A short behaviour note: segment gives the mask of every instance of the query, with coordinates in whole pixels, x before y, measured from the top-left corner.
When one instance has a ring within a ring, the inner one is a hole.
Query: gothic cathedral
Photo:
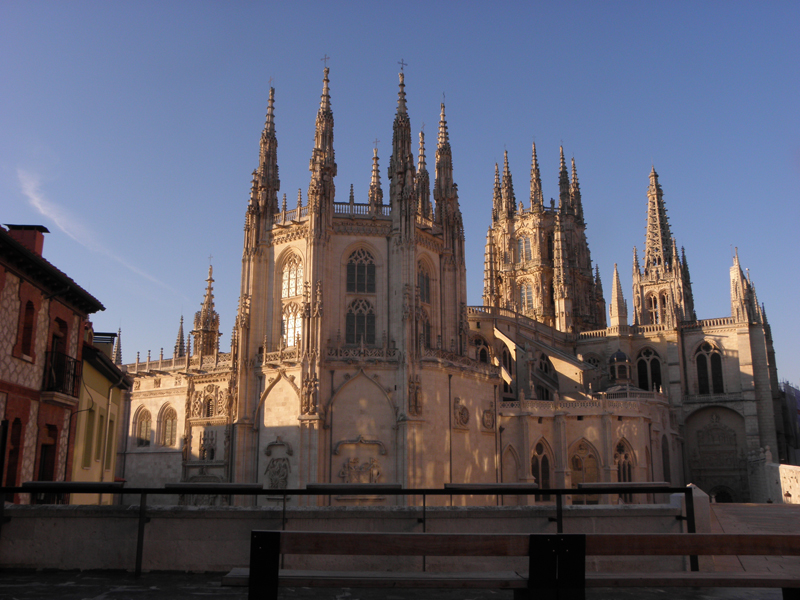
[[[133,486],[185,482],[253,483],[277,490],[315,483],[395,483],[407,488],[441,487],[445,483],[536,483],[543,488],[572,487],[584,482],[693,482],[720,500],[749,500],[748,455],[768,446],[784,457],[778,384],[769,326],[750,279],[744,276],[737,255],[731,270],[731,316],[706,320],[696,319],[686,254],[672,237],[657,173],[651,170],[643,265],[634,249],[632,324],[615,265],[608,321],[599,268],[592,265],[575,159],[569,171],[561,149],[558,202],[545,203],[535,144],[532,151],[529,199],[517,201],[506,154],[501,177],[497,164],[485,253],[483,306],[467,305],[464,230],[444,107],[442,103],[431,184],[423,132],[415,161],[402,71],[387,174],[388,202],[384,197],[377,148],[372,158],[372,176],[367,201],[337,201],[333,111],[326,67],[304,202],[302,190],[291,208],[280,191],[274,92],[272,88],[245,220],[240,299],[229,352],[219,352],[219,317],[214,308],[212,270],[202,306],[186,339],[182,320],[172,358],[136,362],[125,367],[134,379],[122,476]],[[396,502],[393,496],[374,496],[367,501],[383,506]],[[319,502],[348,505],[353,497],[320,498]],[[222,502],[193,496],[192,502]]]

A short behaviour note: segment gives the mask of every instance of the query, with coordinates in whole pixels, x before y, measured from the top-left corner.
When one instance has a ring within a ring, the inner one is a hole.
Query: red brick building
[[[67,481],[71,479],[71,461],[75,440],[75,422],[80,386],[84,328],[88,315],[105,309],[100,302],[42,256],[44,233],[49,233],[44,226],[7,225],[8,229],[0,227],[0,472],[4,486],[14,486],[26,481]],[[38,500],[21,493],[12,500],[24,503]]]

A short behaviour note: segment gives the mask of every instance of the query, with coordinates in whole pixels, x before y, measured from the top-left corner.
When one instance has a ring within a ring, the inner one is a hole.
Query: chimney
[[[37,255],[42,256],[42,252],[45,233],[50,233],[46,227],[39,225],[21,225],[5,224],[8,228],[10,236],[15,240]]]

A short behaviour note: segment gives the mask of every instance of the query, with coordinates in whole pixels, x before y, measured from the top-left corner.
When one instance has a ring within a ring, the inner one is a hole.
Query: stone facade
[[[385,203],[377,149],[372,158],[372,181],[367,199],[337,201],[329,72],[325,69],[305,203],[301,192],[293,206],[280,194],[273,88],[245,217],[242,282],[230,353],[220,353],[211,272],[202,309],[194,320],[194,350],[185,346],[182,322],[173,358],[142,361],[126,366],[134,378],[124,476],[133,485],[156,485],[170,480],[257,483],[276,490],[314,483],[399,483],[406,487],[440,487],[447,482],[537,482],[543,487],[572,487],[581,482],[664,481],[677,485],[693,481],[708,492],[748,500],[747,453],[763,445],[782,446],[774,410],[780,400],[769,328],[751,282],[743,276],[737,258],[731,271],[732,317],[696,320],[687,260],[672,238],[657,174],[652,170],[648,192],[647,235],[643,266],[634,254],[633,324],[615,270],[608,322],[599,271],[591,262],[576,166],[568,172],[562,149],[558,201],[545,205],[534,146],[529,201],[517,202],[507,159],[501,176],[497,166],[485,258],[483,306],[467,306],[464,233],[444,105],[441,109],[431,186],[423,133],[415,162],[403,73],[400,80]],[[159,445],[159,419],[166,406],[175,408],[182,447]],[[348,496],[331,498],[330,503],[346,505],[356,501]],[[395,500],[376,496],[366,501],[384,505]],[[597,496],[588,502],[637,499]],[[481,502],[487,499],[453,498],[454,503]]]

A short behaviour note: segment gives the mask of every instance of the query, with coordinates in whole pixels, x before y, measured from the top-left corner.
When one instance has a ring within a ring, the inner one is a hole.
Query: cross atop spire
[[[401,61],[398,62],[398,63],[401,67],[401,72],[405,71],[404,70],[404,66],[406,66],[409,64],[404,61],[401,57]]]
[[[323,57],[320,60],[324,62],[324,65],[327,69],[327,61],[330,60],[330,57],[329,57],[326,52]]]

